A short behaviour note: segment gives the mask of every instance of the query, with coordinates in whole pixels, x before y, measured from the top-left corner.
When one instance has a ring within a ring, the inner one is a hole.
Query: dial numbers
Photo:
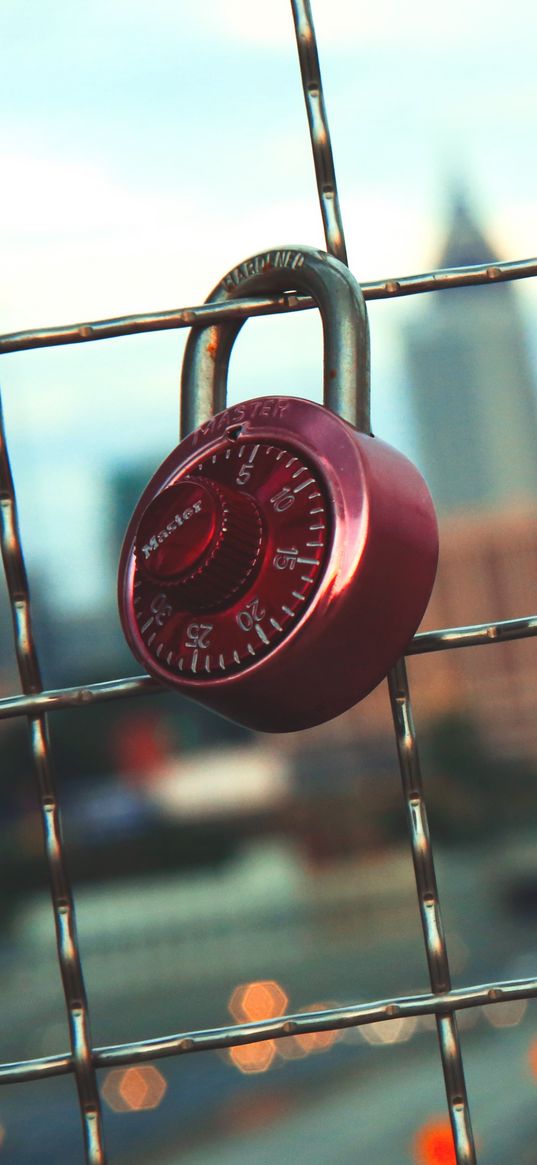
[[[320,580],[330,538],[330,512],[322,481],[309,463],[291,449],[247,440],[233,443],[199,461],[189,472],[251,497],[258,507],[263,525],[262,547],[254,573],[248,580],[247,589],[219,609],[199,611],[180,609],[174,588],[155,584],[136,568],[135,575],[137,626],[146,648],[160,669],[192,680],[238,672],[265,655],[288,634],[307,608]]]

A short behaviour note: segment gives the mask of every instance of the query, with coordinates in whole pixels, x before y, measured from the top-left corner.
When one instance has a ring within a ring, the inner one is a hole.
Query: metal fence
[[[32,1081],[72,1073],[76,1079],[87,1163],[102,1165],[107,1161],[96,1072],[99,1068],[138,1064],[145,1061],[309,1033],[344,1029],[390,1019],[434,1015],[457,1165],[469,1165],[477,1161],[457,1025],[457,1011],[497,1002],[537,997],[537,978],[452,988],[448,952],[445,939],[405,663],[402,659],[389,675],[389,689],[431,990],[415,996],[380,1000],[211,1030],[186,1031],[160,1038],[107,1047],[93,1047],[73,902],[60,830],[60,813],[48,736],[47,712],[147,694],[159,687],[148,675],[58,690],[43,690],[33,629],[30,597],[17,516],[17,502],[3,425],[0,464],[1,478],[2,550],[13,619],[17,659],[23,694],[0,699],[0,718],[27,717],[30,733],[52,898],[58,954],[70,1034],[70,1051],[64,1054],[0,1065],[0,1083]],[[20,332],[0,337],[0,353],[17,352],[39,347],[87,342],[150,331],[204,326],[225,320],[312,308],[308,297],[281,295],[238,299],[215,307],[208,304],[170,311]],[[309,0],[291,0],[302,80],[327,250],[346,263],[346,249],[314,29]],[[395,298],[413,294],[536,276],[537,259],[445,270],[361,284],[366,299]],[[537,616],[417,634],[408,651],[415,654],[481,646],[537,635]]]

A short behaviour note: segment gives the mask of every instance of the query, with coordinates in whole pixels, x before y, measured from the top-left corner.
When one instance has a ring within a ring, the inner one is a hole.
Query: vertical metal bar
[[[81,1113],[87,1165],[106,1165],[100,1103],[92,1057],[88,1007],[77,940],[75,913],[62,844],[60,816],[51,757],[46,714],[28,716],[32,752],[37,778],[46,859],[48,866],[59,962],[65,997],[74,1069]],[[22,688],[26,695],[42,692],[39,663],[33,633],[29,590],[22,550],[18,521],[16,497],[8,454],[3,414],[0,399],[0,534],[3,559],[14,625],[15,647]]]
[[[347,265],[347,253],[342,221],[329,128],[325,106],[317,46],[310,0],[291,0],[291,4],[306,108],[321,211],[327,248],[328,252]]]
[[[392,670],[389,677],[389,688],[407,816],[418,897],[432,992],[440,994],[451,989],[450,973],[440,905],[414,724],[405,661],[401,660]],[[436,1021],[449,1113],[455,1144],[458,1165],[476,1165],[476,1152],[471,1123],[456,1016],[452,1014],[446,1016],[437,1015]]]
[[[396,734],[400,768],[405,797],[418,895],[432,990],[436,994],[450,989],[450,976],[425,805],[405,664],[403,659],[393,669],[389,678],[390,696]],[[338,197],[328,121],[324,103],[315,33],[309,0],[291,0],[320,202],[328,250],[346,263],[346,250]],[[437,1029],[449,1111],[456,1149],[457,1165],[475,1165],[476,1159],[456,1017],[452,1014],[444,1017],[437,1015]]]

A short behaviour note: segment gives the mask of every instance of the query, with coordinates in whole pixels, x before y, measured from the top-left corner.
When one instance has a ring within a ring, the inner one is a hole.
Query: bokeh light
[[[248,1044],[234,1047],[229,1050],[229,1059],[242,1074],[258,1074],[267,1071],[276,1056],[276,1045],[274,1040],[267,1040],[253,1044]]]
[[[416,1029],[416,1018],[411,1016],[384,1020],[364,1025],[360,1029],[361,1035],[366,1042],[372,1045],[389,1045],[409,1041]]]
[[[279,1016],[284,1013],[288,1003],[288,995],[280,984],[274,980],[259,980],[237,985],[228,1002],[229,1012],[237,1022],[257,1022]],[[270,1067],[276,1055],[276,1044],[274,1040],[269,1039],[261,1042],[236,1046],[229,1050],[229,1061],[244,1074],[264,1073]]]
[[[292,1036],[278,1040],[277,1047],[277,1053],[284,1061],[291,1061],[304,1059],[308,1053],[307,1049],[299,1042],[297,1036]]]
[[[228,1002],[228,1008],[233,1018],[239,1022],[249,1021],[254,1022],[279,1016],[284,1013],[288,1003],[288,996],[279,983],[274,980],[261,980],[239,985],[235,988]]]
[[[417,1165],[457,1165],[455,1149],[452,1131],[448,1118],[443,1116],[431,1118],[418,1129],[413,1141],[413,1159]]]
[[[157,1108],[164,1097],[167,1087],[167,1083],[161,1072],[152,1065],[142,1065],[125,1069],[113,1069],[106,1076],[102,1090],[103,1096],[110,1109],[115,1112],[128,1112],[139,1111]]]
[[[483,1006],[483,1012],[485,1017],[492,1026],[496,1028],[503,1028],[516,1026],[520,1023],[524,1016],[527,1009],[527,999],[521,999],[519,1000],[512,1000],[501,1003],[490,1004]]]
[[[328,1030],[305,1033],[301,1033],[294,1037],[299,1047],[307,1054],[314,1052],[323,1052],[328,1050],[333,1046],[335,1042],[341,1039],[343,1033],[339,1030]],[[322,1011],[328,1009],[331,1005],[327,1003],[314,1003],[305,1008],[301,1009],[304,1012],[313,1012]]]

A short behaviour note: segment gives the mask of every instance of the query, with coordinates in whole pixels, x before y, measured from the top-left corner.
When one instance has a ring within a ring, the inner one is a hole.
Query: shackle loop
[[[370,397],[369,332],[365,302],[359,285],[348,268],[337,259],[319,250],[305,246],[279,248],[252,256],[227,273],[211,293],[206,302],[218,302],[275,292],[282,293],[295,292],[308,294],[315,300],[322,318],[324,341],[324,405],[363,432],[370,433]],[[226,407],[227,381],[229,362],[234,343],[245,320],[222,323],[191,331],[185,348],[181,384],[181,436],[186,436],[213,415]]]

